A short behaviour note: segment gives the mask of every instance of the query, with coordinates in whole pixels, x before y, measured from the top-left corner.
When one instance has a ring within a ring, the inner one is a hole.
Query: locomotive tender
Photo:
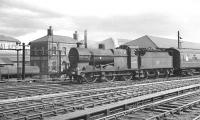
[[[130,80],[135,77],[142,77],[146,78],[151,77],[167,77],[172,75],[176,75],[189,74],[191,75],[200,71],[200,50],[194,49],[177,49],[173,48],[165,49],[158,49],[154,50],[150,49],[140,49],[129,46],[123,45],[116,49],[111,49],[107,50],[99,49],[77,48],[71,48],[69,52],[70,67],[67,74],[80,82],[86,81],[89,82],[94,82],[98,80],[115,81],[113,80],[119,79]]]

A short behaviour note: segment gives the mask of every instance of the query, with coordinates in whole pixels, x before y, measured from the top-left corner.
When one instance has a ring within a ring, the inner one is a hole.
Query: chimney
[[[77,40],[78,42],[78,32],[76,30],[75,33],[73,35],[73,39]]]
[[[84,33],[84,40],[85,48],[87,48],[87,30],[85,30]]]
[[[76,43],[78,48],[79,48],[82,43],[78,42]]]
[[[47,29],[47,34],[48,36],[52,36],[53,35],[53,31],[52,26],[49,26],[49,29]]]

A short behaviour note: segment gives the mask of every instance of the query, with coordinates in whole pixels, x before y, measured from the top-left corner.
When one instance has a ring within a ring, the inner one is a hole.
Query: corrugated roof
[[[132,45],[139,46],[141,48],[146,48],[150,47],[155,48],[169,48],[174,47],[172,48],[177,48],[178,44],[177,46],[177,41],[176,39],[172,39],[157,37],[148,35],[144,35],[146,36],[143,36],[137,39],[130,42],[126,43],[126,45]],[[200,49],[200,43],[196,43],[184,41],[181,41],[181,47],[183,48],[187,48]]]
[[[8,58],[4,57],[0,57],[0,65],[13,65],[13,62]]]
[[[0,35],[0,41],[4,41],[13,42],[20,42],[20,41],[14,38],[8,36],[2,35]]]
[[[152,47],[153,48],[157,48],[156,44],[151,41],[148,36],[144,35],[146,36],[143,36],[141,37],[126,43],[124,45],[134,46],[138,46],[140,48],[147,48]]]
[[[52,35],[54,36],[44,36],[35,40],[31,41],[31,43],[36,42],[49,41],[47,40],[51,41],[56,42],[71,43],[75,43],[78,42],[74,39],[70,37],[66,36],[56,35]]]

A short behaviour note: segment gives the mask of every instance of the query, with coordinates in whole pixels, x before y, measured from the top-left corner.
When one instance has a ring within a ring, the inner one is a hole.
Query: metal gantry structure
[[[21,43],[23,44],[21,45],[22,44],[17,42],[16,45],[18,46],[22,46],[22,50],[21,48],[9,49],[0,49],[3,50],[12,50],[17,51],[17,79],[19,79],[20,78],[19,73],[19,51],[23,50],[22,51],[22,73],[21,77],[23,81],[25,78],[25,47],[29,45],[25,45],[25,43]]]

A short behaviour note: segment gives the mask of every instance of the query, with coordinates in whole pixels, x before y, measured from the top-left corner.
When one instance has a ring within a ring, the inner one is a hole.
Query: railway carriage
[[[168,50],[173,57],[173,62],[174,74],[183,75],[193,75],[195,73],[199,73],[200,71],[200,49],[177,49],[172,48],[168,49]]]
[[[18,74],[17,76],[17,66],[4,66],[6,67],[2,67],[0,70],[0,74],[2,78],[17,78]],[[35,66],[25,66],[25,77],[30,77],[37,76],[40,72],[40,71],[39,67]],[[20,67],[19,68],[19,74],[22,74],[21,70],[23,69]]]

